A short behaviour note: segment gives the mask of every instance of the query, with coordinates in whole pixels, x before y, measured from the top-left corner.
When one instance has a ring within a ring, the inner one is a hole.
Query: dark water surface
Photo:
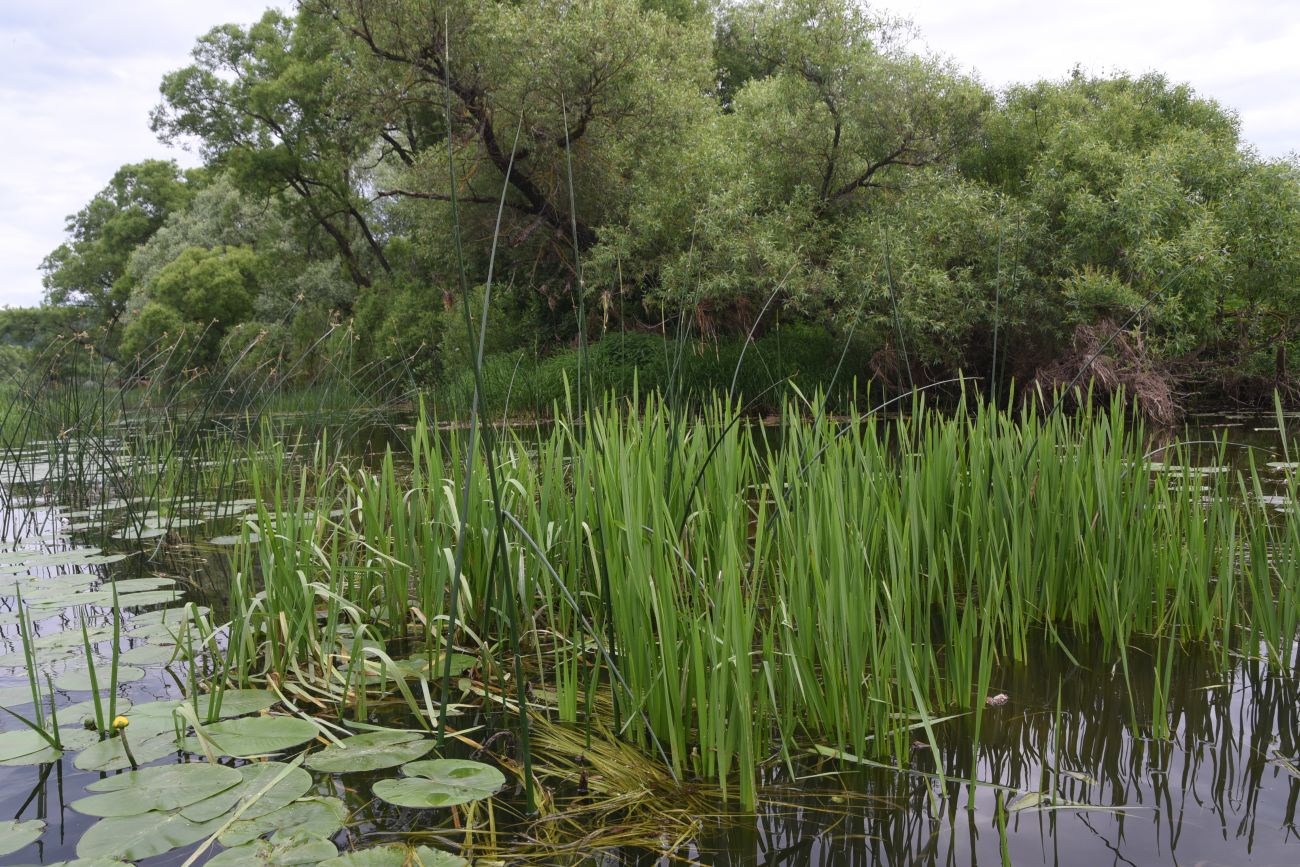
[[[909,773],[799,757],[793,768],[774,768],[758,815],[737,815],[718,804],[717,815],[699,819],[699,832],[669,858],[646,851],[604,851],[600,828],[589,828],[588,849],[600,864],[703,863],[725,865],[1189,865],[1300,865],[1295,812],[1300,795],[1300,697],[1296,678],[1271,675],[1258,662],[1187,646],[1174,654],[1168,710],[1172,737],[1156,740],[1147,726],[1157,660],[1167,649],[1138,646],[1131,655],[1128,681],[1114,658],[1079,655],[1087,636],[1071,636],[1072,656],[1045,640],[1041,652],[995,671],[990,691],[1007,695],[1007,703],[985,710],[976,750],[970,717],[936,725],[940,762],[918,744]],[[0,865],[49,864],[74,859],[77,840],[96,820],[67,808],[99,774],[77,770],[70,751],[57,761],[33,766],[0,766],[0,819],[43,819],[48,825],[40,840],[0,859]],[[395,833],[436,829],[446,816],[387,808],[371,801],[366,776],[313,774],[315,794],[341,796],[353,812],[353,822],[335,840],[343,848],[392,841]],[[143,572],[176,578],[186,600],[209,605],[220,620],[228,564],[221,550],[181,546]],[[1185,437],[1202,440],[1226,433],[1233,443],[1227,460],[1240,467],[1251,447],[1259,464],[1280,459],[1271,418],[1201,418]],[[134,703],[183,697],[179,676],[154,664],[144,679],[118,688]],[[0,656],[20,651],[12,597],[0,589]],[[26,517],[32,526],[54,529],[67,524],[52,505],[27,515],[7,515],[9,526]],[[119,564],[92,567],[101,579],[141,577],[138,556]],[[23,665],[0,667],[0,689],[27,685]],[[77,627],[62,614],[48,615],[37,625],[40,636]],[[140,863],[179,866],[192,854],[191,846]],[[59,691],[60,705],[85,700],[89,693]],[[20,729],[19,722],[3,714],[0,733]],[[69,545],[65,531],[48,540],[53,547]],[[1216,450],[1207,444],[1197,456],[1212,460]],[[96,623],[109,623],[107,609],[97,609]],[[29,713],[31,702],[5,705]],[[204,532],[228,532],[215,522]]]

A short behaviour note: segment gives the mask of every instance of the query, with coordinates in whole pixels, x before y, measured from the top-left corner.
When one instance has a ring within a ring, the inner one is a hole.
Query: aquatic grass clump
[[[1196,468],[1191,448],[1172,443],[1153,460],[1146,431],[1117,403],[1072,417],[1028,408],[1012,415],[974,400],[940,412],[918,395],[904,414],[855,413],[833,421],[817,405],[789,404],[775,430],[749,423],[724,399],[689,417],[654,399],[603,403],[547,430],[497,431],[494,450],[419,417],[409,438],[410,467],[388,454],[372,469],[322,462],[281,467],[262,485],[256,535],[246,537],[232,600],[241,677],[273,674],[354,713],[369,700],[398,700],[427,725],[442,717],[442,696],[487,702],[516,715],[542,710],[591,732],[607,730],[662,760],[673,778],[709,780],[753,806],[760,767],[807,749],[907,763],[915,739],[937,754],[935,727],[955,713],[969,712],[977,729],[993,668],[1051,645],[1069,653],[1085,644],[1106,654],[1130,684],[1131,648],[1141,639],[1214,647],[1226,669],[1230,652],[1262,657],[1277,671],[1293,664],[1300,603],[1300,516],[1259,507],[1260,473],[1252,463],[1241,473]],[[398,657],[447,660],[453,652],[478,658],[475,669],[442,685],[439,665],[412,679]],[[1130,694],[1133,725],[1165,736],[1164,705]],[[1155,687],[1168,691],[1168,656]]]

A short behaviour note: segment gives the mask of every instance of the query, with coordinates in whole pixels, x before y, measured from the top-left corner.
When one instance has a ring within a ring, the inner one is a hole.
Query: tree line
[[[43,332],[71,332],[133,376],[166,357],[198,370],[304,351],[330,329],[347,329],[364,364],[397,364],[422,384],[462,372],[468,350],[459,290],[461,255],[479,307],[493,249],[488,351],[556,355],[616,333],[688,339],[700,350],[789,327],[843,346],[854,370],[899,387],[967,373],[1000,390],[1013,382],[1060,386],[1083,374],[1167,406],[1189,391],[1247,400],[1300,385],[1300,162],[1262,158],[1244,141],[1234,112],[1158,74],[1097,76],[1076,68],[1060,78],[995,91],[945,58],[919,51],[909,24],[848,0],[306,0],[291,14],[269,11],[252,26],[221,25],[196,40],[191,64],[165,76],[151,125],[162,141],[198,148],[204,166],[188,171],[158,159],[124,166],[67,225],[67,240],[42,263],[49,312],[0,315],[0,342],[35,344]],[[179,341],[185,352],[160,356],[150,348]]]

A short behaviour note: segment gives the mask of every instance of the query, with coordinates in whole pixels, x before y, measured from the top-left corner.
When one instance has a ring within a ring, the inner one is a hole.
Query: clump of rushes
[[[589,732],[608,730],[663,762],[676,779],[705,778],[752,807],[761,766],[804,749],[907,761],[915,739],[934,745],[942,718],[980,708],[993,666],[1054,644],[1069,652],[1088,642],[1128,676],[1129,648],[1151,639],[1261,657],[1277,669],[1292,659],[1300,616],[1300,513],[1260,509],[1260,471],[1236,471],[1198,470],[1190,447],[1170,446],[1152,465],[1146,432],[1118,402],[1071,417],[1027,408],[1012,414],[973,400],[939,413],[919,393],[901,416],[865,411],[832,420],[818,402],[787,407],[778,438],[749,423],[723,398],[691,415],[653,399],[598,403],[548,429],[500,431],[490,452],[454,431],[444,435],[422,412],[408,440],[409,464],[387,454],[371,470],[324,460],[281,464],[253,474],[261,534],[245,536],[231,588],[230,680],[241,684],[271,676],[351,714],[365,701],[384,700],[380,674],[403,646],[439,663],[411,686],[397,677],[386,692],[430,728],[440,719],[439,696],[479,696],[512,714],[543,708]],[[466,693],[443,683],[449,650],[479,658]],[[1132,694],[1133,725],[1164,735],[1163,702]]]

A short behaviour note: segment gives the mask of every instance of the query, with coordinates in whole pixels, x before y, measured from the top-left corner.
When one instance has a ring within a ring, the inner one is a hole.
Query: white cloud
[[[1095,0],[1084,3],[1063,3],[1046,0],[886,0],[874,5],[915,21],[923,42],[935,51],[948,56],[992,86],[1064,77],[1076,63],[1091,71],[1161,72],[1240,113],[1243,138],[1267,157],[1281,157],[1300,148],[1300,4],[1290,0]]]
[[[64,220],[102,187],[120,165],[150,157],[173,157],[189,166],[194,156],[162,147],[149,131],[147,118],[163,73],[187,64],[195,38],[217,23],[254,21],[268,4],[265,0],[46,0],[28,3],[6,3],[0,11],[0,259],[0,304],[34,304],[42,298],[37,265],[63,238]],[[924,42],[995,85],[1064,76],[1076,62],[1094,70],[1163,71],[1240,112],[1244,137],[1267,156],[1282,156],[1300,146],[1300,16],[1287,0],[1097,0],[1069,5],[1043,0],[888,0],[876,6],[914,19]]]
[[[196,37],[218,23],[255,21],[269,4],[264,0],[226,0],[198,3],[171,0],[49,0],[37,3],[6,3],[0,11],[0,223],[0,306],[38,303],[42,296],[38,266],[45,255],[62,242],[65,218],[83,206],[103,186],[120,165],[152,157],[174,158],[186,165],[195,164],[194,156],[161,146],[148,128],[148,113],[158,100],[158,86],[164,73],[187,64]]]

